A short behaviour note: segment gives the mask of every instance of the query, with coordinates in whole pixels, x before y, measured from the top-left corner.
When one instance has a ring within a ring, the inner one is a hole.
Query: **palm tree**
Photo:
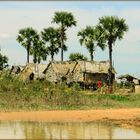
[[[47,58],[48,52],[48,50],[45,46],[43,41],[41,39],[38,43],[39,48],[37,54],[37,62],[40,63],[42,59],[44,62]]]
[[[58,39],[59,41],[59,36],[58,29],[54,29],[53,27],[51,27],[44,29],[41,33],[41,35],[44,41],[47,42],[48,42],[48,48],[47,46],[48,52],[51,56],[51,61],[55,60],[54,59],[54,55],[58,53],[59,51],[59,43]]]
[[[70,61],[84,60],[87,61],[87,57],[82,54],[78,53],[71,53],[69,56]]]
[[[100,32],[101,38],[102,39],[104,43],[103,44],[108,46],[109,50],[109,59],[110,63],[109,76],[109,84],[111,88],[111,92],[112,90],[112,84],[113,80],[112,75],[112,51],[113,43],[114,45],[117,39],[121,40],[123,38],[124,34],[124,33],[128,31],[128,25],[126,24],[124,19],[122,18],[120,18],[116,16],[105,16],[100,18],[99,19],[99,23],[97,27]]]
[[[72,26],[76,26],[76,22],[72,13],[64,12],[55,12],[55,14],[52,22],[53,22],[59,25],[60,29],[60,38],[61,52],[61,61],[63,61],[63,50],[64,46],[63,48],[64,44],[65,33],[67,29],[68,28]]]
[[[36,36],[37,33],[36,30],[32,29],[34,28],[29,27],[27,28],[21,29],[20,28],[19,33],[17,37],[17,40],[22,46],[26,48],[27,52],[27,63],[29,63],[29,60],[30,50],[33,45],[33,41],[35,36]]]
[[[36,36],[34,38],[33,43],[33,47],[31,49],[31,53],[33,56],[33,62],[36,63],[40,63],[42,59],[43,60],[46,60],[47,58],[48,51],[46,47],[45,49],[45,45],[43,39],[42,41],[40,37],[37,33]]]
[[[93,62],[93,56],[95,49],[95,47],[99,44],[97,43],[101,43],[97,40],[99,40],[98,36],[98,32],[96,28],[91,26],[87,26],[86,28],[81,30],[82,31],[79,31],[77,35],[80,37],[79,41],[81,45],[85,45],[87,48],[90,54],[91,61]],[[103,51],[104,47],[103,44],[102,46],[101,44],[100,47]]]

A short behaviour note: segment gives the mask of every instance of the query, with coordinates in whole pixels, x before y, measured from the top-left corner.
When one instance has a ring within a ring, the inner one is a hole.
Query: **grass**
[[[120,95],[113,94],[99,95],[93,91],[89,90],[83,90],[76,84],[69,88],[66,84],[54,84],[47,81],[33,81],[26,84],[19,80],[18,77],[14,77],[11,75],[6,74],[8,73],[2,73],[0,77],[0,110],[9,111],[30,110],[66,110],[87,109],[96,109],[100,108],[104,109],[109,108],[131,108],[140,107],[140,94],[129,94],[131,95],[127,96],[124,94],[118,94]]]

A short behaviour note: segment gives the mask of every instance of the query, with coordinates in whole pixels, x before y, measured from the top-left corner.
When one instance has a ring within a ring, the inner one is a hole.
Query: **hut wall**
[[[85,76],[85,80],[84,79],[84,73],[81,69],[80,65],[78,64],[75,69],[72,76],[73,77],[73,81],[78,82],[84,82],[85,81],[86,83],[90,83],[88,84],[93,83],[97,83],[97,82],[100,78],[103,82],[107,83],[108,75],[109,74],[101,73],[87,73],[86,71]]]
[[[30,80],[34,80],[34,76],[33,71],[31,68],[32,67],[26,66],[28,67],[24,67],[26,68],[21,72],[20,77],[21,80],[25,81]],[[32,74],[32,79],[30,79],[30,75]]]
[[[72,78],[74,82],[81,82],[85,79],[82,78],[84,78],[83,73],[81,69],[79,64],[78,64],[75,69],[72,75],[73,78]]]
[[[135,85],[135,93],[136,93],[140,94],[140,85]]]
[[[70,72],[66,75],[67,81],[67,83],[69,83],[73,82],[73,76],[71,72]]]
[[[97,83],[97,82],[100,78],[102,81],[103,82],[107,83],[107,81],[108,75],[106,74],[99,73],[95,74],[91,73],[86,73],[86,78],[85,82],[88,83]]]
[[[51,82],[56,82],[56,77],[57,79],[56,74],[56,73],[53,68],[52,65],[50,65],[47,70],[45,74],[46,79]]]

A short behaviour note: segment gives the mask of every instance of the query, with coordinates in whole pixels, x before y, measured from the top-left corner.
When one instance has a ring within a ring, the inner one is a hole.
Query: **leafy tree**
[[[54,55],[58,53],[59,51],[59,34],[58,29],[54,29],[53,27],[49,27],[49,28],[44,29],[41,33],[43,40],[48,43],[48,48],[47,46],[48,52],[51,56],[51,60],[53,61],[54,59]]]
[[[68,28],[72,26],[76,26],[76,22],[72,13],[64,12],[55,12],[54,19],[53,17],[53,22],[59,25],[60,29],[60,38],[61,52],[61,61],[63,61],[63,56],[64,42],[65,40],[64,39],[65,33],[67,29]]]
[[[0,70],[2,70],[7,67],[8,67],[8,60],[7,56],[5,56],[0,53]]]
[[[118,16],[105,16],[100,18],[99,19],[99,23],[97,27],[99,32],[100,32],[100,39],[103,40],[101,44],[105,45],[103,46],[108,46],[109,50],[109,59],[110,63],[109,76],[109,84],[111,87],[111,91],[112,89],[112,81],[113,83],[112,78],[113,80],[112,75],[112,48],[118,38],[120,41],[123,38],[124,34],[124,33],[128,31],[128,26],[125,22],[125,19],[117,17]]]
[[[36,30],[32,29],[34,28],[29,27],[28,28],[20,29],[17,37],[17,41],[24,47],[26,48],[27,52],[27,63],[29,63],[29,59],[30,51],[33,45],[34,39],[35,38],[37,34]]]
[[[84,60],[87,61],[88,60],[87,57],[82,54],[78,53],[71,53],[69,57],[70,61]]]
[[[94,27],[90,26],[85,27],[87,28],[80,30],[82,31],[79,31],[77,35],[80,37],[79,40],[79,41],[81,45],[85,45],[88,50],[90,54],[91,61],[93,61],[93,56],[95,49],[95,47],[99,44],[97,43],[101,43],[97,40],[99,40],[99,35],[97,34],[99,34],[98,30]],[[102,46],[101,44],[100,47],[103,51],[104,47],[103,44]]]

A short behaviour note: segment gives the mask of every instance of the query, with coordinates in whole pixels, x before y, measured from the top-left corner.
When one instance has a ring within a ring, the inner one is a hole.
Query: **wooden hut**
[[[48,65],[42,64],[40,64],[28,63],[21,72],[20,77],[21,79],[25,81],[25,80],[29,80],[42,79],[44,75],[43,72],[47,66]]]
[[[122,80],[123,79],[125,79],[132,82],[134,78],[134,77],[128,74],[124,74],[126,75],[122,75],[117,78]]]
[[[117,78],[121,80],[121,82],[123,82],[125,84],[130,83],[134,83],[136,85],[140,85],[140,79],[133,76],[129,74],[124,74],[126,75],[122,75]],[[125,83],[124,81],[125,79]]]
[[[91,85],[96,84],[99,79],[106,83],[108,82],[108,75],[109,65],[109,61],[94,62],[80,61],[75,62],[73,61],[68,61],[62,62],[52,61],[54,62],[50,62],[44,71],[45,77],[48,81],[57,83],[58,82],[66,81],[66,83],[77,83]],[[113,74],[113,78],[115,78],[115,72],[114,68],[112,72]]]
[[[96,84],[99,79],[103,80],[101,81],[107,83],[108,81],[108,77],[109,65],[109,61],[104,61],[96,62],[92,63],[94,62],[82,61],[78,61],[75,66],[73,70],[72,71],[73,81],[76,82],[80,83],[84,83],[88,85],[89,83],[89,85]],[[114,69],[114,67],[112,72],[113,74],[113,80],[115,77],[115,73],[116,73]]]
[[[70,74],[72,70],[76,63],[77,62],[64,61],[66,62],[63,62],[53,61],[49,63],[47,67],[44,71],[43,73],[45,74],[45,77],[48,81],[58,83],[56,82],[61,82],[65,81],[68,82],[71,78]]]
[[[13,65],[10,70],[9,74],[17,74],[21,73],[21,72],[24,68],[26,66],[17,65]]]

